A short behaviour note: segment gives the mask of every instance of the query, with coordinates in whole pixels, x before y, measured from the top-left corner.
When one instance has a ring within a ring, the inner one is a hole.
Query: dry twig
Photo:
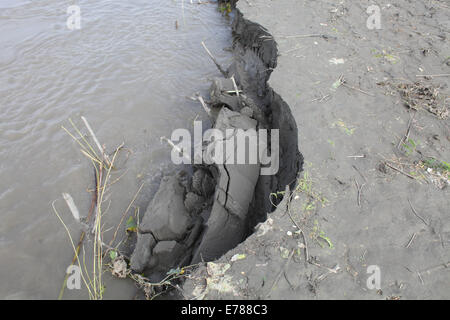
[[[202,41],[201,43],[203,47],[216,66],[224,77],[227,78],[228,76],[227,72],[225,71],[224,70],[206,46],[204,42]]]

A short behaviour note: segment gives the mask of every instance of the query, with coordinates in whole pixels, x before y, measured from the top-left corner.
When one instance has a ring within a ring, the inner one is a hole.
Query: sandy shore
[[[450,135],[448,118],[450,71],[450,5],[444,1],[378,1],[382,29],[369,29],[366,22],[370,15],[366,11],[373,1],[356,1],[240,0],[236,6],[244,17],[265,27],[278,44],[278,63],[268,83],[289,106],[299,129],[299,148],[305,159],[303,170],[299,175],[299,183],[288,204],[287,197],[251,237],[214,263],[220,267],[216,278],[204,267],[200,268],[185,285],[186,297],[251,299],[450,299],[450,194],[449,190]],[[215,284],[206,290],[202,286],[206,276]],[[379,271],[380,287],[370,279]]]

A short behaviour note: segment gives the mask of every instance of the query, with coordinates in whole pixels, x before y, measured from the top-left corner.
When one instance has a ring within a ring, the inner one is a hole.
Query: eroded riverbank
[[[276,44],[262,27],[252,23],[238,13],[234,18],[233,27],[234,45],[233,43],[234,61],[226,71],[219,65],[224,77],[213,80],[205,109],[212,119],[215,128],[224,132],[230,129],[235,130],[231,136],[227,133],[224,145],[235,145],[235,136],[239,130],[265,130],[276,131],[276,142],[269,136],[263,143],[277,148],[275,171],[270,174],[261,174],[264,170],[262,164],[215,163],[211,165],[196,165],[173,176],[165,177],[158,192],[147,210],[138,229],[137,244],[131,258],[131,267],[135,272],[144,273],[151,281],[156,282],[165,278],[168,270],[181,270],[185,266],[216,259],[237,245],[252,233],[255,225],[267,219],[267,214],[273,211],[283,196],[278,190],[283,190],[288,185],[295,186],[296,177],[303,163],[303,159],[298,150],[297,139],[297,127],[287,104],[266,84],[271,72],[276,65],[277,55]],[[217,148],[216,142],[202,147],[206,152],[211,148]],[[205,180],[208,188],[204,189]]]

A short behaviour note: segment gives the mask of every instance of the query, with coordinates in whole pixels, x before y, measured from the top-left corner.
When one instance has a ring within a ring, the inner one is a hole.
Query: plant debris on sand
[[[399,83],[395,84],[388,82],[380,82],[379,85],[390,85],[398,91],[403,101],[407,107],[416,110],[426,110],[433,114],[440,119],[448,119],[449,113],[450,97],[441,93],[442,86],[422,81],[417,81],[413,83]]]

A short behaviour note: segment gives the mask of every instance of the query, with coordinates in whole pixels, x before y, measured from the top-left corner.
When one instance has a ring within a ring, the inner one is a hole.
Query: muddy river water
[[[220,75],[200,44],[203,40],[219,61],[226,65],[230,62],[231,54],[222,49],[231,46],[230,19],[218,12],[216,3],[198,5],[196,1],[127,0],[68,1],[46,0],[33,1],[17,0],[0,0],[0,295],[2,299],[40,298],[56,299],[73,254],[67,235],[52,210],[53,200],[77,243],[80,229],[71,216],[61,196],[62,191],[70,193],[83,216],[88,210],[92,196],[86,191],[93,186],[92,164],[81,154],[78,146],[60,126],[70,128],[69,117],[82,128],[81,115],[87,118],[99,139],[109,153],[124,141],[126,149],[126,159],[120,163],[121,180],[115,184],[109,198],[108,218],[105,223],[106,238],[111,237],[111,232],[141,185],[143,186],[131,210],[144,210],[153,191],[151,180],[165,167],[170,167],[170,151],[167,145],[161,144],[160,136],[169,136],[175,128],[191,128],[194,118],[205,118],[201,105],[186,98],[198,90],[206,95],[211,78]],[[132,298],[136,291],[133,283],[106,278],[105,298]],[[67,26],[67,8],[74,4],[80,7],[81,29],[70,30]],[[88,298],[83,290],[72,290],[65,293],[65,298]]]

